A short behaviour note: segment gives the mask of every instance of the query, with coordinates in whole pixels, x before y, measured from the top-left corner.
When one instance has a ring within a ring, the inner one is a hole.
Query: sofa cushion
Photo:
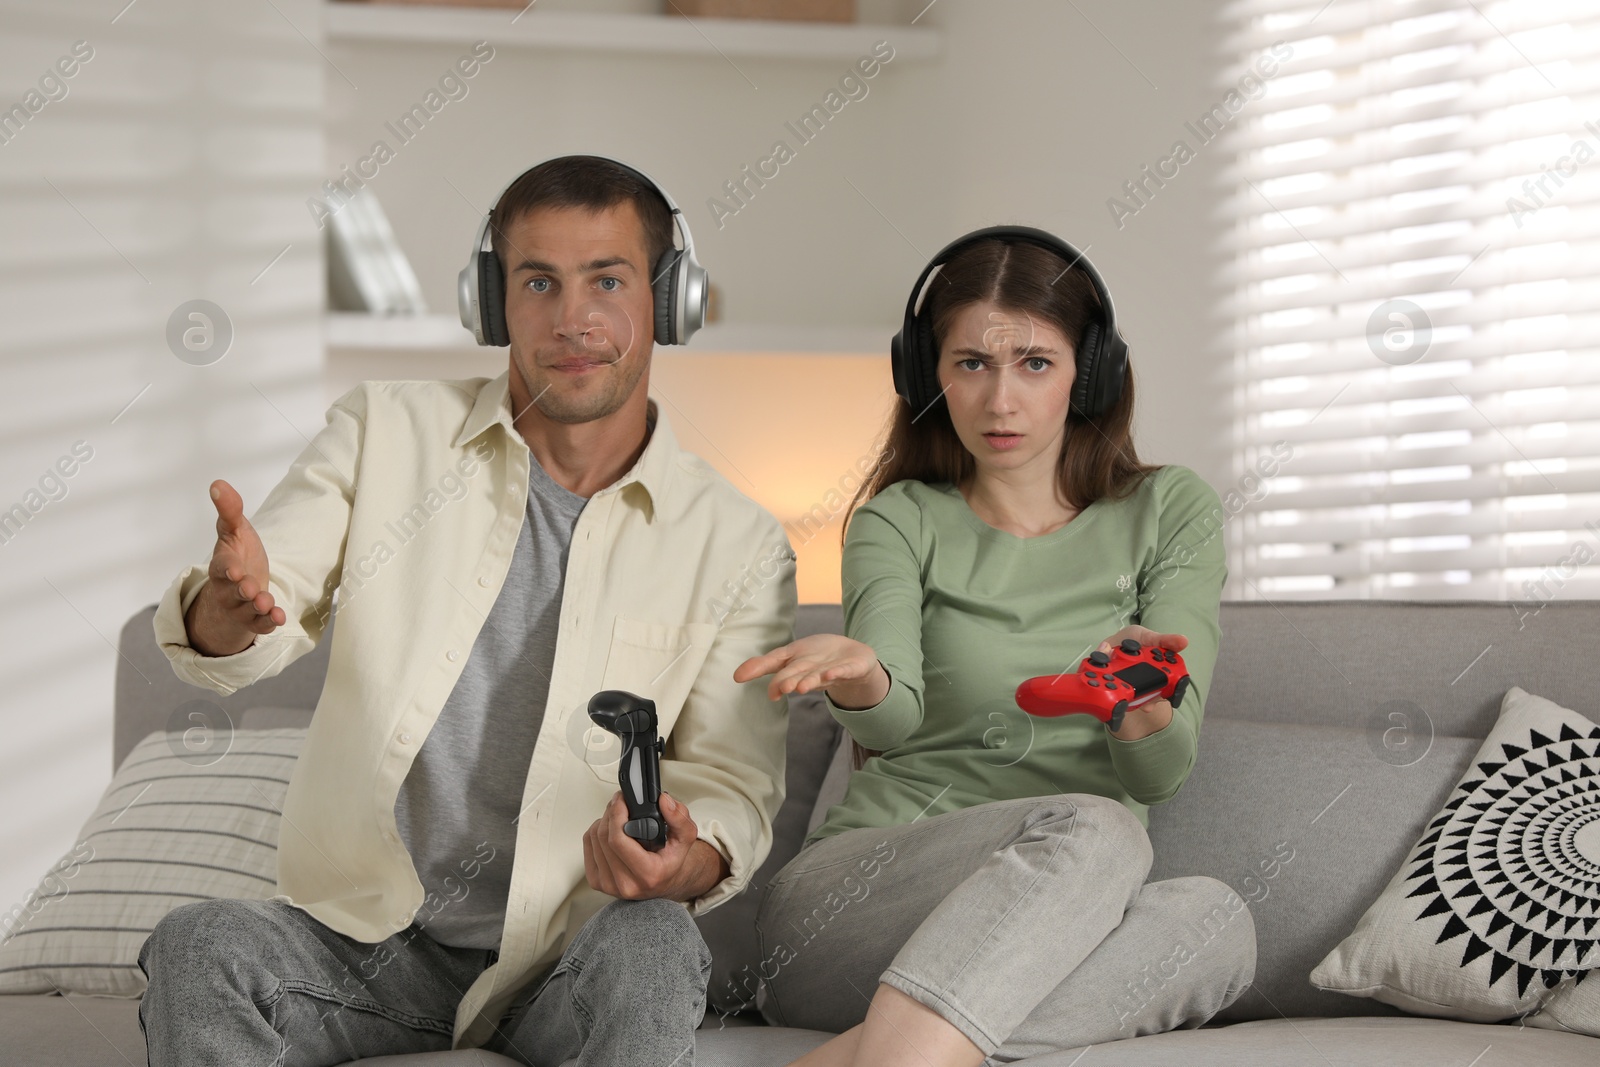
[[[156,605],[152,604],[133,614],[121,630],[116,661],[113,769],[121,764],[131,747],[154,731],[187,728],[190,711],[199,705],[225,714],[237,726],[246,726],[245,717],[252,709],[265,707],[315,709],[322,690],[338,613],[337,600],[318,646],[278,671],[226,696],[187,683],[178,678],[155,638],[153,624]]]
[[[843,730],[831,716],[820,693],[790,696],[785,778],[785,799],[774,821],[774,839],[769,855],[753,876],[746,891],[696,919],[714,959],[707,1002],[715,1010],[726,1014],[754,1007],[755,975],[761,957],[755,931],[755,919],[765,885],[798,851],[810,826],[820,787]],[[837,605],[804,605],[797,611],[795,637],[842,631],[842,609]]]
[[[7,937],[0,945],[0,993],[72,992],[137,998],[147,982],[137,963],[138,951],[156,923],[177,905],[207,898],[263,899],[275,893],[279,816],[291,769],[307,734],[303,728],[217,730],[212,723],[189,731],[153,733],[136,745],[113,778],[67,855],[50,870],[36,892],[7,918]]]
[[[1119,1067],[1301,1067],[1306,1064],[1360,1064],[1371,1067],[1489,1067],[1538,1062],[1542,1067],[1592,1067],[1600,1053],[1600,1039],[1543,1030],[1415,1018],[1277,1019],[1273,1020],[1171,1032],[1094,1046],[1092,1052],[1073,1050],[1023,1061],[1030,1067]],[[37,1067],[124,1067],[145,1062],[144,1043],[137,1016],[138,1002],[89,997],[0,996],[0,1028],[7,1062]],[[813,1031],[763,1027],[725,1028],[709,1017],[697,1036],[696,1067],[781,1067],[833,1036]],[[358,1062],[376,1067],[509,1067],[517,1061],[477,1049],[367,1059]]]
[[[130,1067],[147,1063],[145,1040],[138,1020],[138,1000],[82,996],[34,995],[0,996],[0,1063],[31,1067]],[[697,1065],[725,1065],[786,1064],[833,1036],[828,1034],[751,1025],[735,1017],[723,1019],[708,1013],[697,1038]],[[505,1056],[476,1049],[367,1058],[356,1062],[375,1067],[451,1067],[511,1067],[519,1062]],[[770,1035],[765,1037],[739,1033],[735,1030]]]
[[[29,1067],[126,1067],[147,1064],[145,1039],[138,1020],[138,1000],[73,995],[0,995],[0,1062]]]
[[[1537,1063],[1541,1067],[1592,1067],[1600,1053],[1600,1041],[1588,1037],[1496,1025],[1410,1018],[1272,1019],[1214,1028],[1182,1029],[1026,1059],[1027,1067],[1329,1067],[1507,1067]]]
[[[1584,708],[1594,699],[1595,667],[1592,658],[1573,651],[1600,648],[1600,600],[1559,599],[1538,607],[1506,601],[1391,601],[1385,600],[1225,601],[1219,606],[1222,637],[1204,714],[1256,721],[1338,726],[1361,730],[1387,724],[1395,708],[1408,709],[1425,748],[1427,735],[1485,738],[1496,720],[1505,691],[1536,678],[1539,694],[1563,706]]]
[[[1197,764],[1174,800],[1149,810],[1149,830],[1155,855],[1150,880],[1206,874],[1230,885],[1248,902],[1257,933],[1258,959],[1253,986],[1217,1016],[1224,1023],[1289,1016],[1399,1015],[1393,1007],[1318,990],[1308,981],[1311,968],[1354,926],[1456,782],[1479,741],[1435,736],[1424,754],[1401,766],[1376,756],[1366,730],[1242,721],[1208,715],[1202,727]]]
[[[1533,1062],[1545,1067],[1592,1067],[1600,1051],[1598,1039],[1543,1030],[1415,1018],[1275,1019],[1273,1020],[1165,1033],[1094,1046],[1093,1051],[1073,1050],[1023,1061],[1030,1067],[1087,1067],[1090,1063],[1112,1067],[1297,1067],[1307,1064],[1361,1064],[1365,1067],[1498,1067]],[[34,1067],[124,1067],[145,1062],[144,1039],[137,1020],[138,1002],[89,997],[0,996],[0,1028],[7,1061]],[[723,1028],[711,1016],[697,1036],[696,1067],[780,1067],[833,1036],[813,1031],[763,1027]],[[376,1067],[509,1067],[517,1061],[477,1049],[366,1059],[359,1063]]]
[[[1506,695],[1499,721],[1471,760],[1462,780],[1357,926],[1317,965],[1310,978],[1319,987],[1390,1003],[1414,1013],[1491,1022],[1546,1009],[1580,1031],[1600,1037],[1600,1010],[1586,1017],[1573,998],[1599,1008],[1594,991],[1578,989],[1600,961],[1600,725],[1514,686]]]

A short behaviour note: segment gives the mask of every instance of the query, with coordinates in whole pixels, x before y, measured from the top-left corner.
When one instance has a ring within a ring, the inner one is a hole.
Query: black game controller
[[[629,813],[623,832],[649,850],[659,850],[667,843],[666,823],[659,806],[660,786],[659,763],[664,741],[657,737],[657,720],[654,701],[620,690],[606,690],[593,695],[588,705],[588,714],[596,724],[620,737],[623,747],[619,768],[619,787]]]

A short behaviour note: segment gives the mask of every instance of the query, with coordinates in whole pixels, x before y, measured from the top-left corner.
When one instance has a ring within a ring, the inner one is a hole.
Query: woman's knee
[[[1197,953],[1205,953],[1212,961],[1211,970],[1215,981],[1225,984],[1227,995],[1219,1009],[1232,1002],[1253,981],[1257,957],[1257,948],[1253,918],[1247,903],[1232,887],[1213,877],[1194,875],[1169,880],[1183,897],[1182,911],[1199,942]]]
[[[1106,868],[1111,869],[1116,865],[1127,871],[1135,885],[1143,884],[1153,863],[1153,849],[1144,825],[1127,806],[1111,798],[1096,794],[1076,793],[1041,799],[1036,809],[1034,820],[1055,821],[1067,831],[1102,851]]]

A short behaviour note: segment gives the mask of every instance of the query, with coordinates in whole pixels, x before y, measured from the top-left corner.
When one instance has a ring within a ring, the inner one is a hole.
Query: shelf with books
[[[931,26],[859,23],[823,23],[750,19],[688,18],[668,15],[570,11],[543,11],[513,8],[402,4],[326,0],[323,7],[326,36],[331,42],[440,42],[456,44],[485,40],[496,46],[664,54],[701,55],[732,61],[735,57],[817,60],[852,59],[871,51],[876,41],[890,40],[898,60],[934,59],[942,53],[942,33]]]

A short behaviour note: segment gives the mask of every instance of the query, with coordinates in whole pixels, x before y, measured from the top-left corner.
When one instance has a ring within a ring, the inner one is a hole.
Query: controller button
[[[1092,687],[1100,687],[1100,682],[1091,679],[1087,681],[1088,685]],[[1109,688],[1111,684],[1108,680],[1106,684]]]
[[[1089,678],[1093,678],[1097,677],[1096,672],[1092,670],[1085,670],[1085,677]]]
[[[1123,652],[1129,655],[1137,655],[1141,650],[1141,645],[1136,639],[1130,638],[1126,638],[1121,641],[1120,647]]]
[[[1109,665],[1110,661],[1108,654],[1102,651],[1096,650],[1090,654],[1088,658],[1089,662],[1096,667],[1104,667]]]

